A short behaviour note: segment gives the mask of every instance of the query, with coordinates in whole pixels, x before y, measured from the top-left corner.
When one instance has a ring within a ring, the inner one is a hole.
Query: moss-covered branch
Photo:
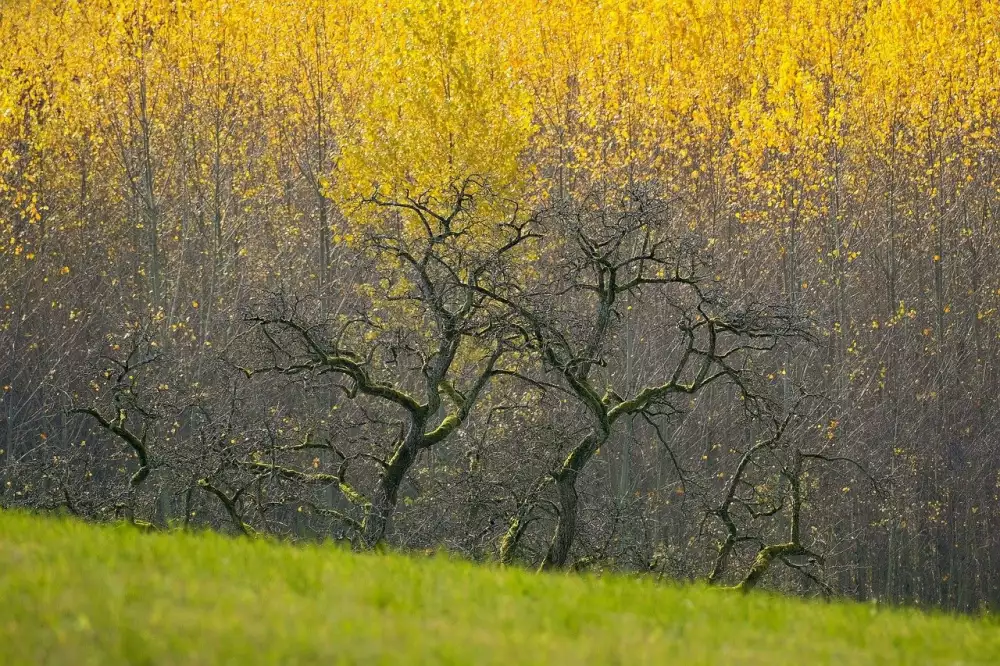
[[[335,509],[325,507],[321,507],[312,502],[304,502],[311,510],[318,515],[336,519],[344,523],[353,530],[360,534],[364,528],[363,523]]]
[[[439,381],[438,390],[450,399],[455,406],[455,411],[447,415],[437,427],[423,435],[421,446],[425,448],[433,445],[445,439],[461,425],[469,415],[475,404],[492,377],[495,366],[503,352],[503,348],[499,343],[487,359],[476,380],[468,391],[464,394],[458,391],[451,381]]]
[[[291,468],[269,463],[254,461],[245,461],[242,465],[276,475],[280,477],[307,485],[336,485],[345,498],[355,505],[362,506],[369,504],[369,500],[344,480],[342,476],[319,472],[307,473]]]
[[[757,586],[760,580],[769,569],[774,559],[795,556],[812,555],[811,551],[796,543],[788,543],[776,544],[763,547],[758,553],[745,578],[734,588],[743,592],[748,592]]]
[[[795,568],[802,570],[799,566],[789,562],[787,558],[797,556],[809,556],[812,562],[822,563],[823,558],[800,544],[802,497],[801,491],[802,453],[796,449],[791,469],[785,469],[783,474],[789,480],[791,493],[790,540],[786,543],[775,544],[762,547],[758,553],[745,578],[734,588],[744,592],[752,590],[768,570],[776,558]],[[777,441],[790,420],[786,419],[772,441]],[[810,579],[819,580],[803,570]],[[829,588],[820,582],[826,592]]]

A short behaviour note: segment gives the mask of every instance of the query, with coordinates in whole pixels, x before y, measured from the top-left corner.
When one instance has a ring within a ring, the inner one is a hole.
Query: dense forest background
[[[1000,369],[996,362],[1000,337],[1000,137],[1000,5],[982,0],[634,0],[629,2],[506,0],[15,0],[0,4],[0,506],[63,510],[94,519],[350,542],[356,547],[446,548],[468,557],[552,568],[641,571],[669,577],[977,611],[1000,603]]]

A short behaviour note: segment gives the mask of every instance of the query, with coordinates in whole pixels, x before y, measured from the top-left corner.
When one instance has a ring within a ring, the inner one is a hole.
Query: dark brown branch
[[[216,496],[224,506],[232,522],[242,534],[249,537],[254,535],[254,529],[244,522],[239,514],[236,503],[243,490],[238,491],[231,497],[205,479],[198,480],[198,486],[204,490]]]
[[[143,482],[148,476],[151,470],[149,465],[148,454],[144,440],[128,429],[124,427],[126,416],[125,410],[120,408],[117,416],[114,421],[108,419],[95,409],[90,407],[69,409],[69,413],[87,414],[93,418],[104,428],[124,441],[133,449],[139,461],[139,468],[130,479],[130,486],[134,488]]]

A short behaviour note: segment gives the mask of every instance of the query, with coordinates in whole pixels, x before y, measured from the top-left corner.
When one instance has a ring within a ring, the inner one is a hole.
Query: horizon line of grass
[[[265,539],[235,539],[212,532],[146,533],[126,525],[95,525],[72,519],[0,511],[0,664],[396,663],[569,664],[672,663],[697,664],[1000,664],[1000,632],[994,622],[977,618],[843,601],[825,603],[757,592],[744,596],[697,584],[659,584],[631,575],[539,575],[523,569],[471,563],[442,552],[427,558],[395,553],[358,553],[328,544],[287,544]]]

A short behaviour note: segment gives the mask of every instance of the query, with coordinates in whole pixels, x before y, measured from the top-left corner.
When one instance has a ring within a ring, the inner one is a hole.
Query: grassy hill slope
[[[844,603],[828,604],[702,588],[661,586],[638,580],[534,574],[436,558],[423,559],[392,555],[358,555],[328,546],[296,547],[262,541],[234,540],[211,534],[144,534],[127,527],[94,526],[68,520],[0,513],[0,664],[412,663],[559,664],[1000,664],[1000,627],[985,621]]]

